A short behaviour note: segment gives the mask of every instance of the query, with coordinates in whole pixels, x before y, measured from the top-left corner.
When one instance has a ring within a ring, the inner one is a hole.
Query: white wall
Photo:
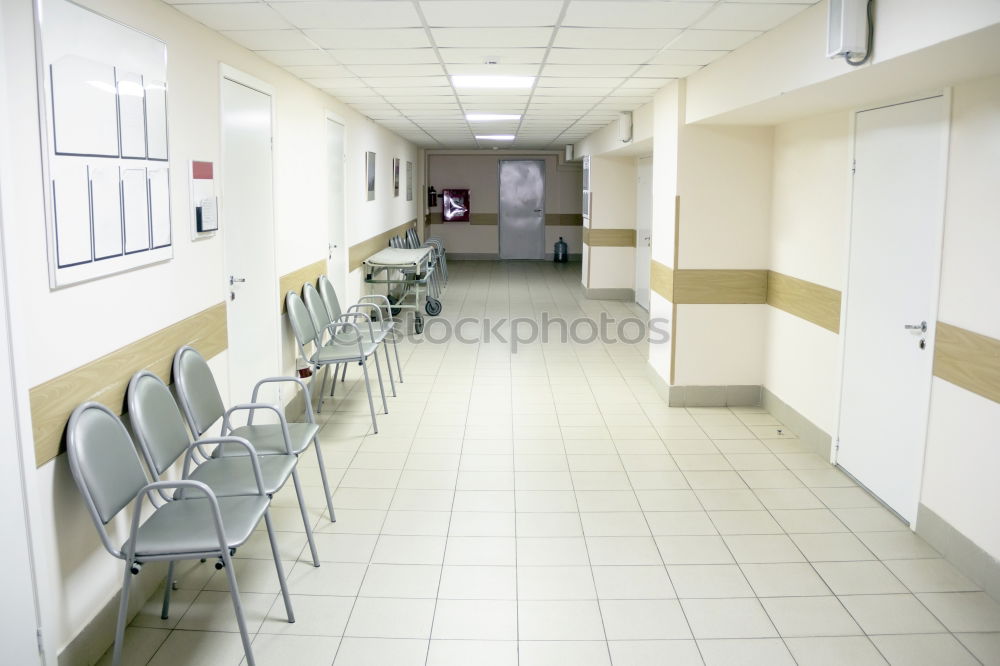
[[[1000,265],[997,259],[1000,235],[997,213],[1000,208],[1000,191],[995,187],[1000,178],[1000,77],[958,85],[953,90],[952,124],[939,312],[938,320],[1000,340]],[[1000,405],[935,377],[933,385],[921,502],[994,557],[1000,559],[1000,535],[992,508],[1000,505],[1000,491],[995,474],[1000,467]]]
[[[770,235],[770,269],[838,290],[843,290],[848,214],[850,115],[844,111],[778,125],[774,131],[773,181]],[[764,383],[770,391],[829,434],[836,431],[839,376],[840,339],[837,334],[780,310],[768,308],[764,355],[765,361]]]
[[[392,198],[390,186],[392,156],[419,163],[417,149],[343,105],[156,0],[91,0],[82,4],[167,42],[169,57],[168,84],[174,259],[168,262],[55,291],[48,289],[44,217],[30,0],[12,0],[3,4],[3,54],[10,125],[0,128],[4,162],[4,221],[13,299],[11,310],[21,392],[224,300],[223,230],[216,238],[190,241],[188,162],[192,159],[219,161],[219,64],[223,62],[266,82],[276,90],[275,147],[275,247],[279,275],[326,257],[325,114],[330,110],[345,120],[347,140],[347,239],[351,244],[416,217],[420,199],[417,185],[413,203]],[[48,585],[43,602],[56,614],[47,628],[58,650],[71,641],[115,593],[120,581],[120,564],[99,549],[95,532],[68,472],[65,455],[39,468],[31,478],[38,500],[32,516],[40,578]],[[365,202],[362,183],[364,150],[378,151],[379,201]],[[226,353],[211,361],[217,377],[225,388]],[[25,403],[21,416],[22,431],[31,432]],[[26,457],[33,459],[32,442],[26,437]]]

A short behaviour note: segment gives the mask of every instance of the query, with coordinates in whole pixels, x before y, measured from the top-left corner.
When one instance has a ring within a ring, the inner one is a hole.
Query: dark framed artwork
[[[393,158],[392,165],[393,196],[398,197],[400,193],[400,158]]]
[[[366,154],[366,172],[367,194],[367,200],[372,202],[375,198],[375,191],[376,173],[375,169],[376,159],[376,152],[367,151]]]

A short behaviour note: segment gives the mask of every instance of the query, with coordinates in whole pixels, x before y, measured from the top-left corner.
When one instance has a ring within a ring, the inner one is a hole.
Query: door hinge
[[[840,441],[839,437],[838,437],[835,442],[834,449],[835,452],[838,452],[840,447]]]
[[[852,165],[851,169],[853,175],[854,174],[856,173],[856,160],[852,160]]]
[[[44,655],[44,644],[42,632],[41,628],[36,628],[36,635],[38,652],[40,655]]]

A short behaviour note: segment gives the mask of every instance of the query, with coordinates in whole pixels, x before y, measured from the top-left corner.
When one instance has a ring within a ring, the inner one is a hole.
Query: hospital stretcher
[[[423,319],[421,309],[429,316],[435,316],[441,312],[441,302],[431,294],[436,265],[434,249],[430,247],[408,248],[387,247],[377,252],[364,260],[365,282],[374,285],[385,285],[386,293],[392,305],[392,314],[396,315],[403,310],[414,310],[414,332],[420,334],[423,329]]]

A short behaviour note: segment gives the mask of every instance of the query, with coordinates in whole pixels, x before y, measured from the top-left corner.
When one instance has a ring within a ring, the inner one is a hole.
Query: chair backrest
[[[201,436],[219,419],[224,415],[225,406],[210,368],[199,352],[190,346],[184,346],[175,353],[173,364],[173,377],[182,408],[189,427],[196,438]]]
[[[76,407],[70,418],[67,431],[67,450],[71,471],[106,545],[111,550],[103,527],[131,501],[148,482],[131,439],[121,420],[105,406],[95,402],[88,402]]]
[[[147,466],[154,477],[158,477],[184,454],[191,441],[181,413],[167,385],[156,375],[149,371],[140,371],[133,376],[128,387],[128,406],[131,424]]]
[[[311,343],[319,347],[319,332],[316,327],[311,316],[301,298],[295,291],[289,291],[286,295],[286,309],[293,332],[303,357],[309,359],[304,348]]]
[[[335,320],[340,317],[343,313],[340,303],[335,290],[329,278],[325,275],[321,275],[319,279],[319,291],[330,317]]]
[[[323,300],[317,290],[311,283],[306,283],[303,288],[302,298],[307,309],[313,320],[314,325],[318,332],[326,330],[333,320]]]

